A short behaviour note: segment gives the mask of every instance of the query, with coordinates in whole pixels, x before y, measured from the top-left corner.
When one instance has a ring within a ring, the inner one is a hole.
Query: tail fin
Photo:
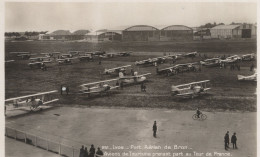
[[[124,76],[123,72],[119,72],[119,78],[123,78]]]

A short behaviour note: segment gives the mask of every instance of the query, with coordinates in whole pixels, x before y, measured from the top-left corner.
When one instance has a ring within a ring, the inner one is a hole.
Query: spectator
[[[156,138],[157,127],[156,122],[157,121],[154,121],[153,130],[153,136]]]
[[[90,149],[89,152],[89,157],[94,157],[95,153],[95,149],[93,144],[92,144]]]
[[[237,140],[236,133],[234,133],[231,138],[231,142],[233,145],[233,149],[237,149],[236,142]]]
[[[104,155],[102,151],[101,151],[99,147],[98,148],[98,149],[96,153],[96,157],[100,157]]]
[[[84,152],[84,157],[88,157],[88,151],[86,146]]]
[[[82,149],[81,147],[79,157],[84,157],[84,146],[82,144]]]

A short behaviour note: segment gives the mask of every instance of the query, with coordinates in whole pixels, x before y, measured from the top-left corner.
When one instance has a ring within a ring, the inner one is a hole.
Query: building
[[[51,33],[48,33],[39,35],[39,40],[71,40],[71,37],[72,33],[68,30],[57,30]]]
[[[210,29],[211,37],[214,38],[219,38],[219,39],[223,38],[228,39],[245,38],[256,38],[256,34],[257,30],[255,25],[249,24],[240,24],[236,25],[219,25],[214,27]]]
[[[152,26],[144,25],[136,25],[125,29],[122,32],[122,40],[125,41],[159,41],[160,39],[160,30]]]
[[[209,28],[198,28],[197,30],[196,28],[196,32],[195,30],[193,34],[193,39],[196,40],[211,39],[211,35],[210,30]]]
[[[91,32],[88,30],[76,30],[78,31],[74,31],[71,35],[71,40],[84,40],[87,34]]]
[[[110,30],[102,29],[104,30],[99,30],[92,32],[88,33],[85,38],[87,41],[94,42],[112,41],[121,41],[122,39],[122,35],[121,31]]]
[[[168,41],[185,40],[193,40],[193,29],[189,27],[182,25],[173,25],[165,27],[160,30],[160,41]]]

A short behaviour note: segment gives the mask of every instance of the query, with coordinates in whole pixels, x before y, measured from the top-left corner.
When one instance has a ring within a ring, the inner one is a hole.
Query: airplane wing
[[[174,87],[180,88],[178,87],[185,87],[196,84],[202,83],[206,83],[210,81],[211,80],[203,80],[205,81],[194,82],[186,84],[178,85]]]
[[[60,99],[54,99],[43,103],[44,105],[54,102],[58,101]]]
[[[176,66],[172,66],[172,67],[165,68],[158,71],[163,71],[172,69]]]
[[[120,69],[123,68],[130,67],[132,65],[127,65],[125,66],[117,67],[115,68],[107,69],[107,71]]]
[[[84,84],[80,85],[81,86],[85,86],[97,84],[101,83],[115,81],[119,79],[110,79],[112,80],[107,80],[96,82]]]
[[[6,63],[10,62],[14,62],[14,60],[7,60],[5,61]]]
[[[58,92],[58,90],[53,90],[55,91],[51,91],[40,93],[29,95],[18,97],[6,99],[5,102],[16,100],[21,99],[28,98],[36,96],[43,95],[47,94],[54,93]]]
[[[133,76],[126,76],[119,78],[122,79],[128,79],[140,77],[148,75],[151,75],[151,73],[147,73],[145,74]]]
[[[120,87],[118,86],[113,86],[109,88],[111,89],[109,90],[112,90]]]

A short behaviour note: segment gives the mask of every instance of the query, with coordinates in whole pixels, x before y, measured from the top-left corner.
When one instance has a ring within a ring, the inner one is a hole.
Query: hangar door
[[[251,38],[251,29],[242,29],[242,38]]]

